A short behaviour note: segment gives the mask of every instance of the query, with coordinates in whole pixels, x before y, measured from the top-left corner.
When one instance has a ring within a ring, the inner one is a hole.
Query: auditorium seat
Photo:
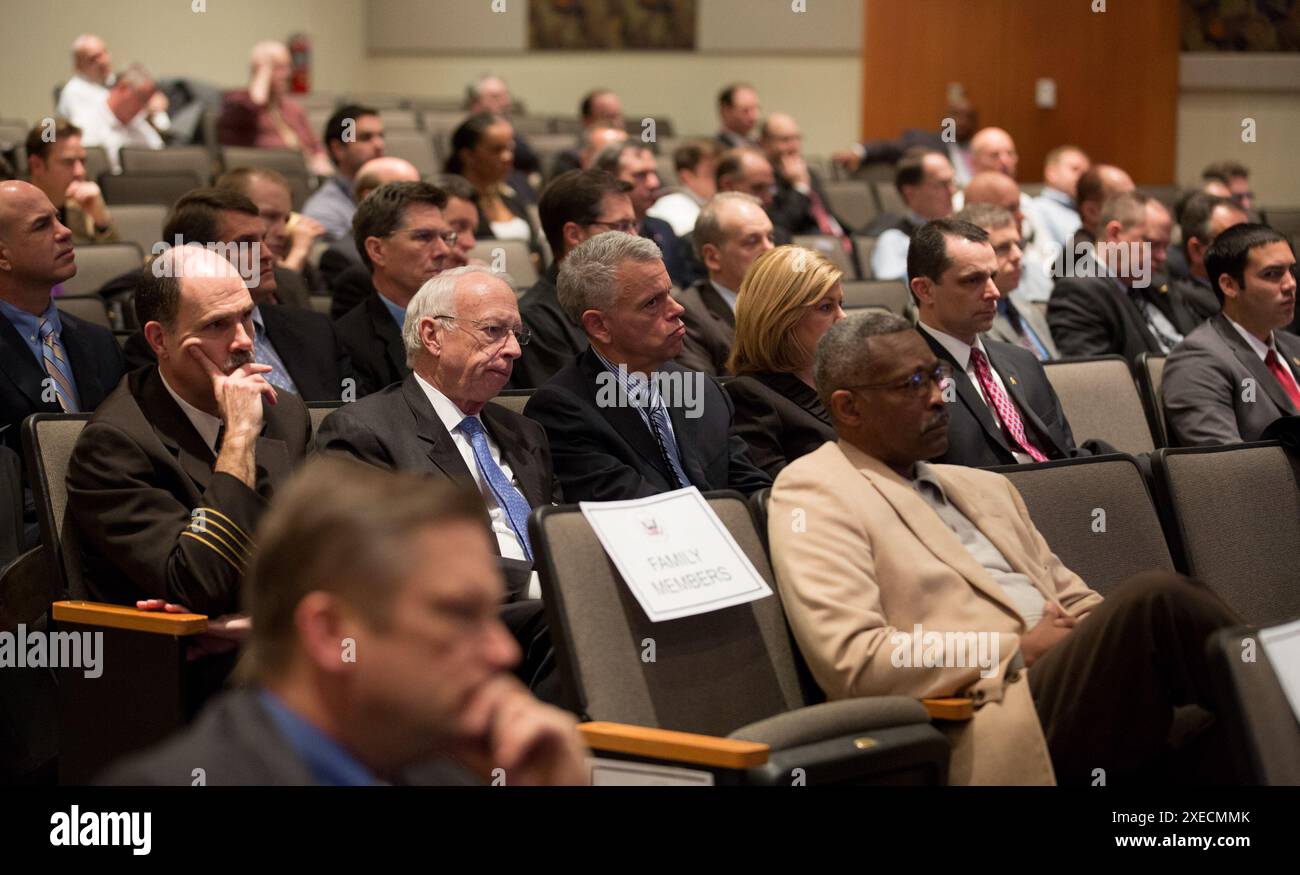
[[[822,183],[831,210],[851,226],[846,231],[856,231],[865,228],[878,214],[874,198],[867,183],[855,180],[830,180]],[[863,257],[859,254],[859,261]]]
[[[842,285],[844,293],[843,308],[847,311],[868,308],[883,309],[900,316],[906,316],[909,294],[905,285],[900,281],[895,280],[881,281],[844,281]]]
[[[40,528],[47,594],[58,600],[48,605],[51,619],[60,631],[102,633],[101,676],[88,679],[81,668],[59,668],[59,774],[61,783],[86,784],[110,762],[162,740],[183,725],[187,706],[185,676],[187,639],[206,630],[207,618],[201,615],[138,611],[132,606],[109,605],[85,600],[89,594],[83,578],[75,528],[68,526],[66,477],[69,459],[79,435],[91,414],[37,414],[27,417],[22,426],[23,449]]]
[[[111,164],[108,158],[106,149],[101,146],[85,146],[86,156],[84,163],[86,179],[97,180],[102,174],[111,172]]]
[[[508,274],[516,291],[521,292],[535,284],[538,279],[538,273],[526,242],[518,240],[479,239],[469,254],[470,259],[479,259],[486,263],[494,272],[503,272]]]
[[[875,279],[871,260],[878,238],[865,235],[853,235],[855,253],[860,266],[860,273],[862,281],[870,281]]]
[[[327,402],[308,402],[307,405],[311,424],[312,436],[314,437],[324,419],[333,412],[342,406],[344,402],[338,401],[329,401]]]
[[[791,239],[794,245],[805,247],[821,254],[842,271],[845,277],[851,279],[857,276],[856,267],[853,263],[852,257],[845,250],[837,238],[830,235],[796,235]]]
[[[310,174],[303,153],[296,149],[268,148],[225,146],[222,150],[222,163],[226,171],[242,167],[274,169],[287,177],[297,176],[307,178]]]
[[[505,390],[492,399],[492,402],[523,416],[524,408],[533,393],[533,389],[519,389],[517,390]]]
[[[1282,446],[1274,441],[1230,446],[1166,449],[1156,452],[1152,458],[1156,494],[1164,517],[1166,536],[1183,572],[1204,582],[1248,623],[1262,625],[1300,619],[1300,588],[1296,582],[1296,557],[1300,555],[1300,498],[1295,465]]]
[[[75,247],[76,275],[62,283],[64,294],[73,296],[98,293],[101,287],[109,281],[130,271],[141,269],[144,259],[140,249],[135,243],[121,242],[108,244],[91,244]]]
[[[1261,208],[1262,217],[1264,221],[1276,230],[1290,238],[1294,242],[1300,239],[1300,207],[1282,207],[1265,207]]]
[[[19,557],[23,540],[24,525],[23,520],[23,496],[20,461],[16,452],[7,446],[0,446],[0,569]],[[7,592],[0,586],[0,615],[4,615],[4,607],[7,601]]]
[[[114,327],[110,318],[104,299],[96,293],[85,295],[65,295],[54,299],[59,311],[70,314],[89,323],[110,329]]]
[[[905,215],[907,211],[904,203],[892,180],[892,173],[888,180],[879,180],[872,183],[872,189],[875,195],[878,209],[880,213],[891,213],[899,215]]]
[[[1161,388],[1166,357],[1145,352],[1138,355],[1135,366],[1135,374],[1139,391],[1146,411],[1149,425],[1159,447],[1171,446],[1169,432],[1164,415]]]
[[[1219,631],[1212,635],[1208,646],[1213,687],[1219,713],[1230,716],[1225,722],[1227,748],[1235,758],[1239,776],[1248,783],[1293,787],[1300,784],[1300,727],[1272,664],[1258,638],[1256,629],[1243,626]],[[1247,648],[1253,648],[1254,659],[1244,659]]]
[[[1130,576],[1153,569],[1176,570],[1142,472],[1134,458],[1124,455],[1109,455],[1032,464],[1003,466],[990,469],[1007,476],[1020,493],[1034,523],[1059,559],[1095,590],[1105,595]]]
[[[386,139],[389,132],[406,132],[421,131],[425,128],[423,120],[418,112],[410,109],[383,109],[380,114],[384,125]]]
[[[585,720],[608,721],[765,743],[770,747],[767,764],[730,777],[742,783],[789,785],[793,768],[803,769],[808,783],[945,783],[949,745],[920,702],[901,696],[848,699],[827,704],[801,664],[786,622],[768,560],[744,498],[734,493],[714,493],[708,502],[774,593],[771,597],[694,616],[652,624],[626,587],[577,505],[538,508],[529,519],[530,540],[537,550],[545,607],[568,705]],[[958,719],[970,713],[968,700],[957,700]],[[648,638],[653,640],[654,660],[643,660]]]
[[[141,173],[101,174],[98,180],[106,203],[111,209],[122,204],[156,204],[170,209],[182,195],[204,183],[199,176],[191,172],[174,172],[170,173]]]
[[[1088,439],[1104,440],[1121,452],[1133,454],[1150,453],[1155,447],[1145,409],[1140,398],[1128,363],[1121,356],[1101,356],[1089,358],[1062,359],[1045,363],[1044,370],[1058,396],[1076,442],[1081,443]]]
[[[431,137],[428,133],[415,131],[385,131],[385,155],[406,159],[417,169],[423,178],[431,178],[437,176],[441,169],[437,161]]]
[[[163,227],[170,208],[155,204],[129,204],[114,206],[111,211],[113,222],[117,230],[119,240],[137,245],[143,254],[152,254],[155,243],[172,241],[161,241]]]
[[[213,168],[210,156],[206,148],[199,146],[175,146],[163,149],[152,149],[133,147],[123,147],[120,151],[120,161],[123,172],[128,174],[145,173],[169,173],[186,172],[193,173],[205,185],[211,181]]]

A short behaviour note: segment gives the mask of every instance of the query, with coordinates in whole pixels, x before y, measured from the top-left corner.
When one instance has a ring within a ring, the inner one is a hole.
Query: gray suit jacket
[[[1264,429],[1279,418],[1300,413],[1287,396],[1281,385],[1246,341],[1224,315],[1219,314],[1195,329],[1169,355],[1162,378],[1163,404],[1172,439],[1179,445],[1188,446],[1229,444],[1259,440]],[[1284,357],[1293,374],[1300,374],[1300,337],[1280,330],[1273,334],[1280,355]]]
[[[1009,297],[1010,302],[1014,305],[1022,320],[1027,324],[1047,350],[1051,358],[1058,358],[1059,354],[1052,338],[1044,310],[1034,303],[1027,300],[1017,291],[1012,291]],[[1019,346],[1018,334],[1008,318],[999,312],[996,316],[990,330],[985,334],[997,340]]]
[[[300,786],[317,784],[316,778],[287,739],[283,735],[255,689],[237,689],[226,692],[209,703],[189,727],[157,748],[134,756],[110,769],[97,783],[112,785],[190,786],[197,780],[193,770],[202,768],[205,786]],[[482,782],[453,761],[444,759],[409,769],[397,779],[397,783],[419,785],[470,785]]]

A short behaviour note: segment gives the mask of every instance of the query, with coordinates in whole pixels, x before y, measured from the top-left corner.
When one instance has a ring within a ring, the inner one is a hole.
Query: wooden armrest
[[[175,636],[185,636],[203,633],[207,630],[208,620],[206,615],[190,613],[168,613],[160,611],[142,611],[132,607],[84,601],[59,601],[52,604],[52,617],[57,621]]]
[[[945,698],[928,698],[920,700],[933,720],[938,719],[952,721],[967,721],[972,719],[974,714],[973,700],[969,698],[955,697]]]
[[[762,765],[767,762],[769,749],[767,744],[611,722],[587,722],[577,726],[588,746],[597,751],[605,751],[728,769],[744,769]]]

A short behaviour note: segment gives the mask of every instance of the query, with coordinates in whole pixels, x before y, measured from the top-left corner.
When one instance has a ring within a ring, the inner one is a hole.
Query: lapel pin
[[[1016,378],[1013,376],[1009,376],[1009,379],[1012,385],[1018,385]]]

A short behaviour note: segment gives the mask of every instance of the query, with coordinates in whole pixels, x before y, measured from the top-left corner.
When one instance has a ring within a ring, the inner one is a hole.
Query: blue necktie
[[[524,496],[518,491],[493,459],[482,424],[476,417],[466,416],[457,427],[462,433],[469,437],[478,467],[493,493],[499,506],[504,512],[529,561],[533,562],[533,555],[527,532],[527,521],[531,508]]]
[[[38,325],[38,331],[41,342],[42,358],[44,368],[51,380],[58,403],[64,412],[73,413],[78,411],[71,371],[59,339],[54,332],[53,326],[47,318],[41,318]]]
[[[285,369],[283,362],[268,341],[264,325],[255,321],[254,356],[256,361],[261,364],[270,365],[272,370],[263,376],[275,387],[290,392],[297,393],[296,385]]]

